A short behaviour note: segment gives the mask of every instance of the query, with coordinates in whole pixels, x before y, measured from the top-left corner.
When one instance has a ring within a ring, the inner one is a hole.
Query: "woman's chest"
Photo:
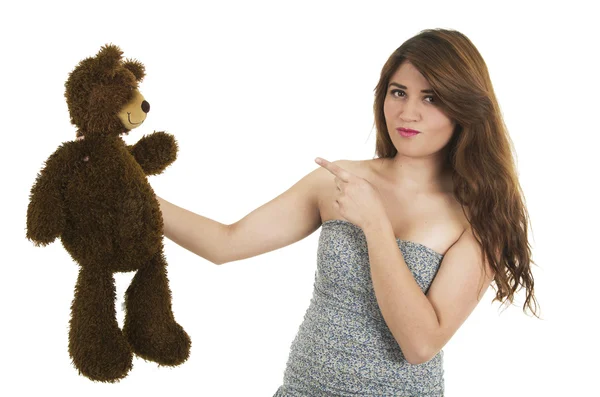
[[[402,192],[397,189],[393,190],[388,186],[366,171],[364,167],[349,163],[346,167],[352,173],[366,179],[377,188],[382,199],[385,210],[394,230],[395,237],[403,240],[410,241],[424,245],[443,255],[453,245],[468,226],[468,222],[460,205],[451,194],[431,194]],[[319,192],[318,204],[322,222],[334,219],[347,220],[336,210],[335,203],[336,188],[333,176],[324,182]]]

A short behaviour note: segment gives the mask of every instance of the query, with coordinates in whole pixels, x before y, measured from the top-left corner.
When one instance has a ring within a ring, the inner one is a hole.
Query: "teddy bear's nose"
[[[149,103],[145,100],[144,100],[141,105],[142,110],[146,113],[148,113],[150,109],[150,107]]]

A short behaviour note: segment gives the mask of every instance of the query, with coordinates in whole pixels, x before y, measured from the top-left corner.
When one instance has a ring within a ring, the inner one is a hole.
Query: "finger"
[[[341,189],[340,185],[342,181],[339,177],[336,176],[334,180],[334,182],[338,190],[341,191]]]
[[[340,178],[343,182],[348,182],[352,175],[351,173],[335,164],[319,157],[315,158],[315,162],[325,168],[329,171],[334,175]]]

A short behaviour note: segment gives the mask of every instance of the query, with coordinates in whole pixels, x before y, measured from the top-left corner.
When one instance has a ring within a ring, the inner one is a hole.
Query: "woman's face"
[[[390,138],[399,153],[403,154],[422,155],[432,154],[443,149],[450,140],[453,134],[455,122],[445,115],[437,104],[437,99],[433,91],[423,92],[421,90],[431,90],[432,88],[422,74],[409,62],[405,60],[391,77],[389,82],[383,107],[384,115]],[[421,132],[413,136],[404,137],[399,133],[398,128],[406,128],[416,130]]]

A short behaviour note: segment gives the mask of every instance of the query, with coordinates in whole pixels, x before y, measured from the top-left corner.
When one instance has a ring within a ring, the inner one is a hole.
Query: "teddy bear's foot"
[[[69,340],[69,353],[73,363],[80,373],[93,380],[112,383],[124,378],[132,367],[133,353],[118,325],[114,304],[116,290],[112,274],[108,272],[93,271],[83,268],[80,270],[75,290],[75,296],[71,306],[72,316],[70,321]]]
[[[106,338],[102,338],[102,343],[97,343],[99,339],[95,338],[75,338],[71,337],[69,343],[69,350],[72,361],[79,373],[95,381],[114,383],[127,376],[128,372],[132,369],[132,362],[133,354],[130,347],[124,337],[121,335],[110,337],[106,334]]]
[[[186,361],[189,356],[191,344],[190,338],[180,325],[175,321],[171,306],[171,296],[166,273],[166,263],[161,250],[150,259],[148,263],[138,270],[125,294],[125,303],[126,313],[123,329],[123,333],[135,353],[142,358],[153,361],[165,366],[176,366]]]
[[[124,325],[123,332],[135,354],[147,360],[150,360],[166,366],[175,366],[180,364],[187,360],[189,356],[191,344],[190,338],[180,325],[173,321],[168,321],[161,323],[157,321],[146,323],[137,323],[134,327],[130,321]]]

